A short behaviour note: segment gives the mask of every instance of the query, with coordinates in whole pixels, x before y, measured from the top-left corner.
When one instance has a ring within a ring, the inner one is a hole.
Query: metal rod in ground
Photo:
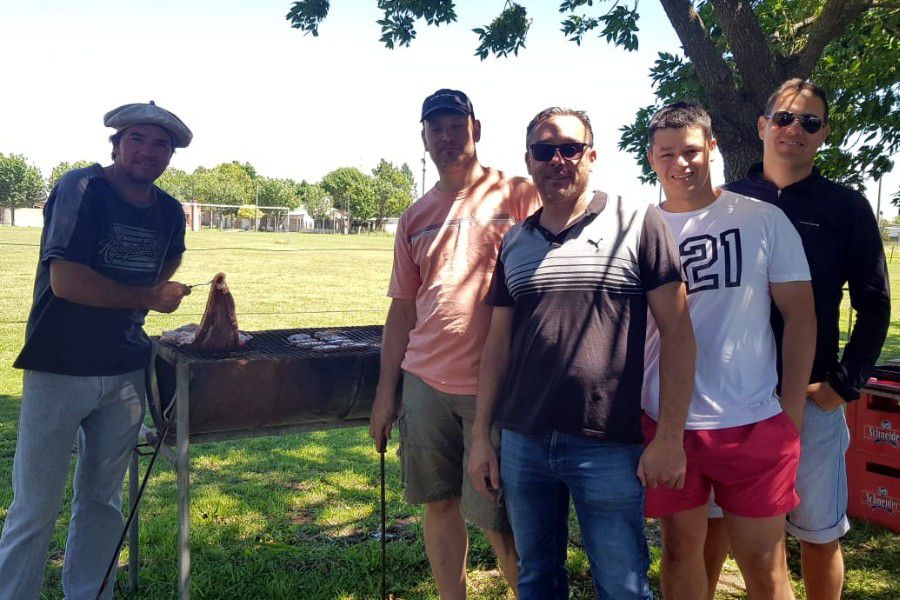
[[[385,483],[385,456],[387,441],[386,437],[382,437],[379,451],[380,459],[380,497],[381,537],[381,600],[387,600],[386,573],[386,506]]]
[[[162,444],[166,437],[172,418],[170,417],[165,423],[161,434],[157,440],[156,444],[145,474],[140,486],[137,496],[130,511],[121,535],[106,571],[104,578],[96,597],[96,600],[101,600],[101,597],[108,583],[110,576],[117,561],[118,556],[138,507],[141,498],[143,494]]]

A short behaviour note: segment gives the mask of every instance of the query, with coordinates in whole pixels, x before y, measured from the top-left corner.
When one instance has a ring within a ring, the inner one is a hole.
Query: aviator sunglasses
[[[572,143],[553,144],[543,143],[537,143],[529,146],[530,152],[533,159],[540,162],[547,162],[552,160],[558,150],[562,159],[571,160],[578,160],[588,146],[586,143]]]
[[[782,128],[788,127],[798,119],[801,126],[808,133],[813,134],[819,131],[822,127],[824,123],[822,118],[813,114],[797,114],[787,111],[778,111],[770,115],[765,116],[777,127]]]

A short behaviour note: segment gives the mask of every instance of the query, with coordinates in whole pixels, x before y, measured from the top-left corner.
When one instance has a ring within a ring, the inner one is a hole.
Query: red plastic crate
[[[900,462],[900,404],[897,400],[870,392],[866,392],[856,401],[849,404],[847,411],[847,420],[851,433],[851,449],[877,455],[886,461]]]
[[[853,448],[856,446],[856,430],[857,408],[865,399],[865,392],[863,392],[858,400],[848,403],[845,408],[845,416],[851,438],[850,447]]]
[[[885,457],[857,450],[850,450],[847,455],[848,477],[848,514],[853,517],[880,524],[894,531],[900,532],[900,460],[885,459]]]

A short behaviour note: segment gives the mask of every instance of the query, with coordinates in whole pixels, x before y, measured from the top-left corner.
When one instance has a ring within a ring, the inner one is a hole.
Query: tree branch
[[[700,16],[694,8],[690,0],[660,0],[665,11],[683,46],[684,51],[691,62],[708,100],[707,108],[713,117],[743,124],[754,123],[762,108],[763,103],[759,103],[759,107],[748,104],[748,100],[737,87],[732,70],[710,36]]]
[[[804,78],[808,78],[829,42],[841,36],[844,32],[855,19],[868,10],[878,6],[877,0],[828,0],[822,10],[819,18],[811,27],[806,44],[786,61],[786,75]]]
[[[749,3],[742,0],[711,0],[719,24],[722,28],[731,50],[738,69],[744,81],[744,89],[749,90],[755,103],[761,106],[765,104],[768,95],[785,77],[777,58],[770,49],[769,44]]]
[[[660,0],[665,11],[683,46],[684,51],[694,66],[703,88],[711,98],[718,96],[725,102],[739,102],[738,92],[731,70],[708,33],[699,14],[695,10],[690,0]]]
[[[743,94],[737,87],[730,67],[709,35],[705,26],[690,0],[659,0],[683,46],[684,51],[694,68],[706,96],[706,107],[712,118],[714,131],[723,149],[730,149],[725,157],[726,177],[729,182],[743,176],[747,166],[761,157],[761,144],[756,135],[756,121],[763,108],[763,103],[758,103]]]

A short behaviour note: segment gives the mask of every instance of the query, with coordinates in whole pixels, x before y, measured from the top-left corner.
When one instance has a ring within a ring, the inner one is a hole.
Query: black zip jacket
[[[818,332],[815,356],[810,383],[827,381],[838,394],[847,401],[855,400],[870,375],[885,340],[890,320],[890,290],[883,246],[873,212],[867,200],[858,192],[825,179],[815,168],[810,176],[782,189],[763,179],[761,162],[751,168],[746,179],[726,185],[726,189],[774,204],[783,210],[800,234],[811,272]],[[848,342],[839,360],[839,315],[844,284],[848,284],[851,304],[856,313],[856,319]],[[777,310],[773,310],[772,324],[778,341],[779,368],[781,372],[781,342],[783,322]]]

